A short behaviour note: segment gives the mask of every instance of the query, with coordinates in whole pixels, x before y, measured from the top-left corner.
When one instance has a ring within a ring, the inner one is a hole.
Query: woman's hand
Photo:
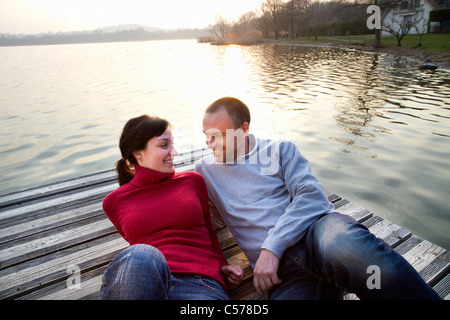
[[[228,288],[232,290],[233,289],[237,288],[239,286],[243,279],[243,269],[241,266],[235,265],[227,265],[220,268],[221,272],[223,276]]]

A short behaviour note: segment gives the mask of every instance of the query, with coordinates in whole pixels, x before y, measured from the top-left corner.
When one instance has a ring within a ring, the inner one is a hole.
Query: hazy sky
[[[99,27],[112,26],[123,24],[139,24],[170,29],[175,28],[202,28],[213,22],[215,17],[218,13],[230,20],[237,19],[241,14],[259,7],[260,0],[0,0],[0,33],[23,33],[30,34],[44,32],[52,32],[95,29]]]

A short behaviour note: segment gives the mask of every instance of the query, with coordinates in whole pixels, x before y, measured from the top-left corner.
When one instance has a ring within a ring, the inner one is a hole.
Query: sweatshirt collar
[[[249,147],[249,151],[247,154],[240,156],[236,159],[236,163],[241,164],[239,163],[243,163],[256,152],[259,146],[259,139],[252,134],[250,134],[247,136]]]
[[[135,177],[129,182],[138,187],[142,187],[150,185],[159,183],[171,179],[175,173],[165,173],[161,172],[134,164],[135,172]]]

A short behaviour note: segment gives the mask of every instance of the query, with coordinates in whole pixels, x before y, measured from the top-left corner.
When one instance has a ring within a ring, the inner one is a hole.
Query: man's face
[[[245,140],[246,132],[240,128],[236,129],[233,122],[225,109],[222,108],[213,113],[205,113],[203,120],[203,132],[206,137],[206,145],[213,151],[214,157],[217,162],[228,162],[233,160],[241,153],[241,149],[245,149],[242,145]]]

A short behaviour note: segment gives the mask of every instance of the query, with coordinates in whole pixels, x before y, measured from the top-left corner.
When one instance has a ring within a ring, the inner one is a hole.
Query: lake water
[[[144,114],[156,115],[169,119],[175,127],[175,142],[179,151],[205,146],[201,125],[204,110],[212,101],[224,96],[234,96],[244,101],[252,112],[251,131],[260,137],[290,139],[310,161],[314,171],[326,189],[356,203],[428,240],[450,249],[450,71],[442,69],[432,72],[418,70],[418,62],[390,56],[331,48],[262,45],[254,46],[214,46],[198,43],[194,40],[160,41],[17,47],[0,47],[0,195],[112,168],[119,158],[118,139],[127,119]]]

